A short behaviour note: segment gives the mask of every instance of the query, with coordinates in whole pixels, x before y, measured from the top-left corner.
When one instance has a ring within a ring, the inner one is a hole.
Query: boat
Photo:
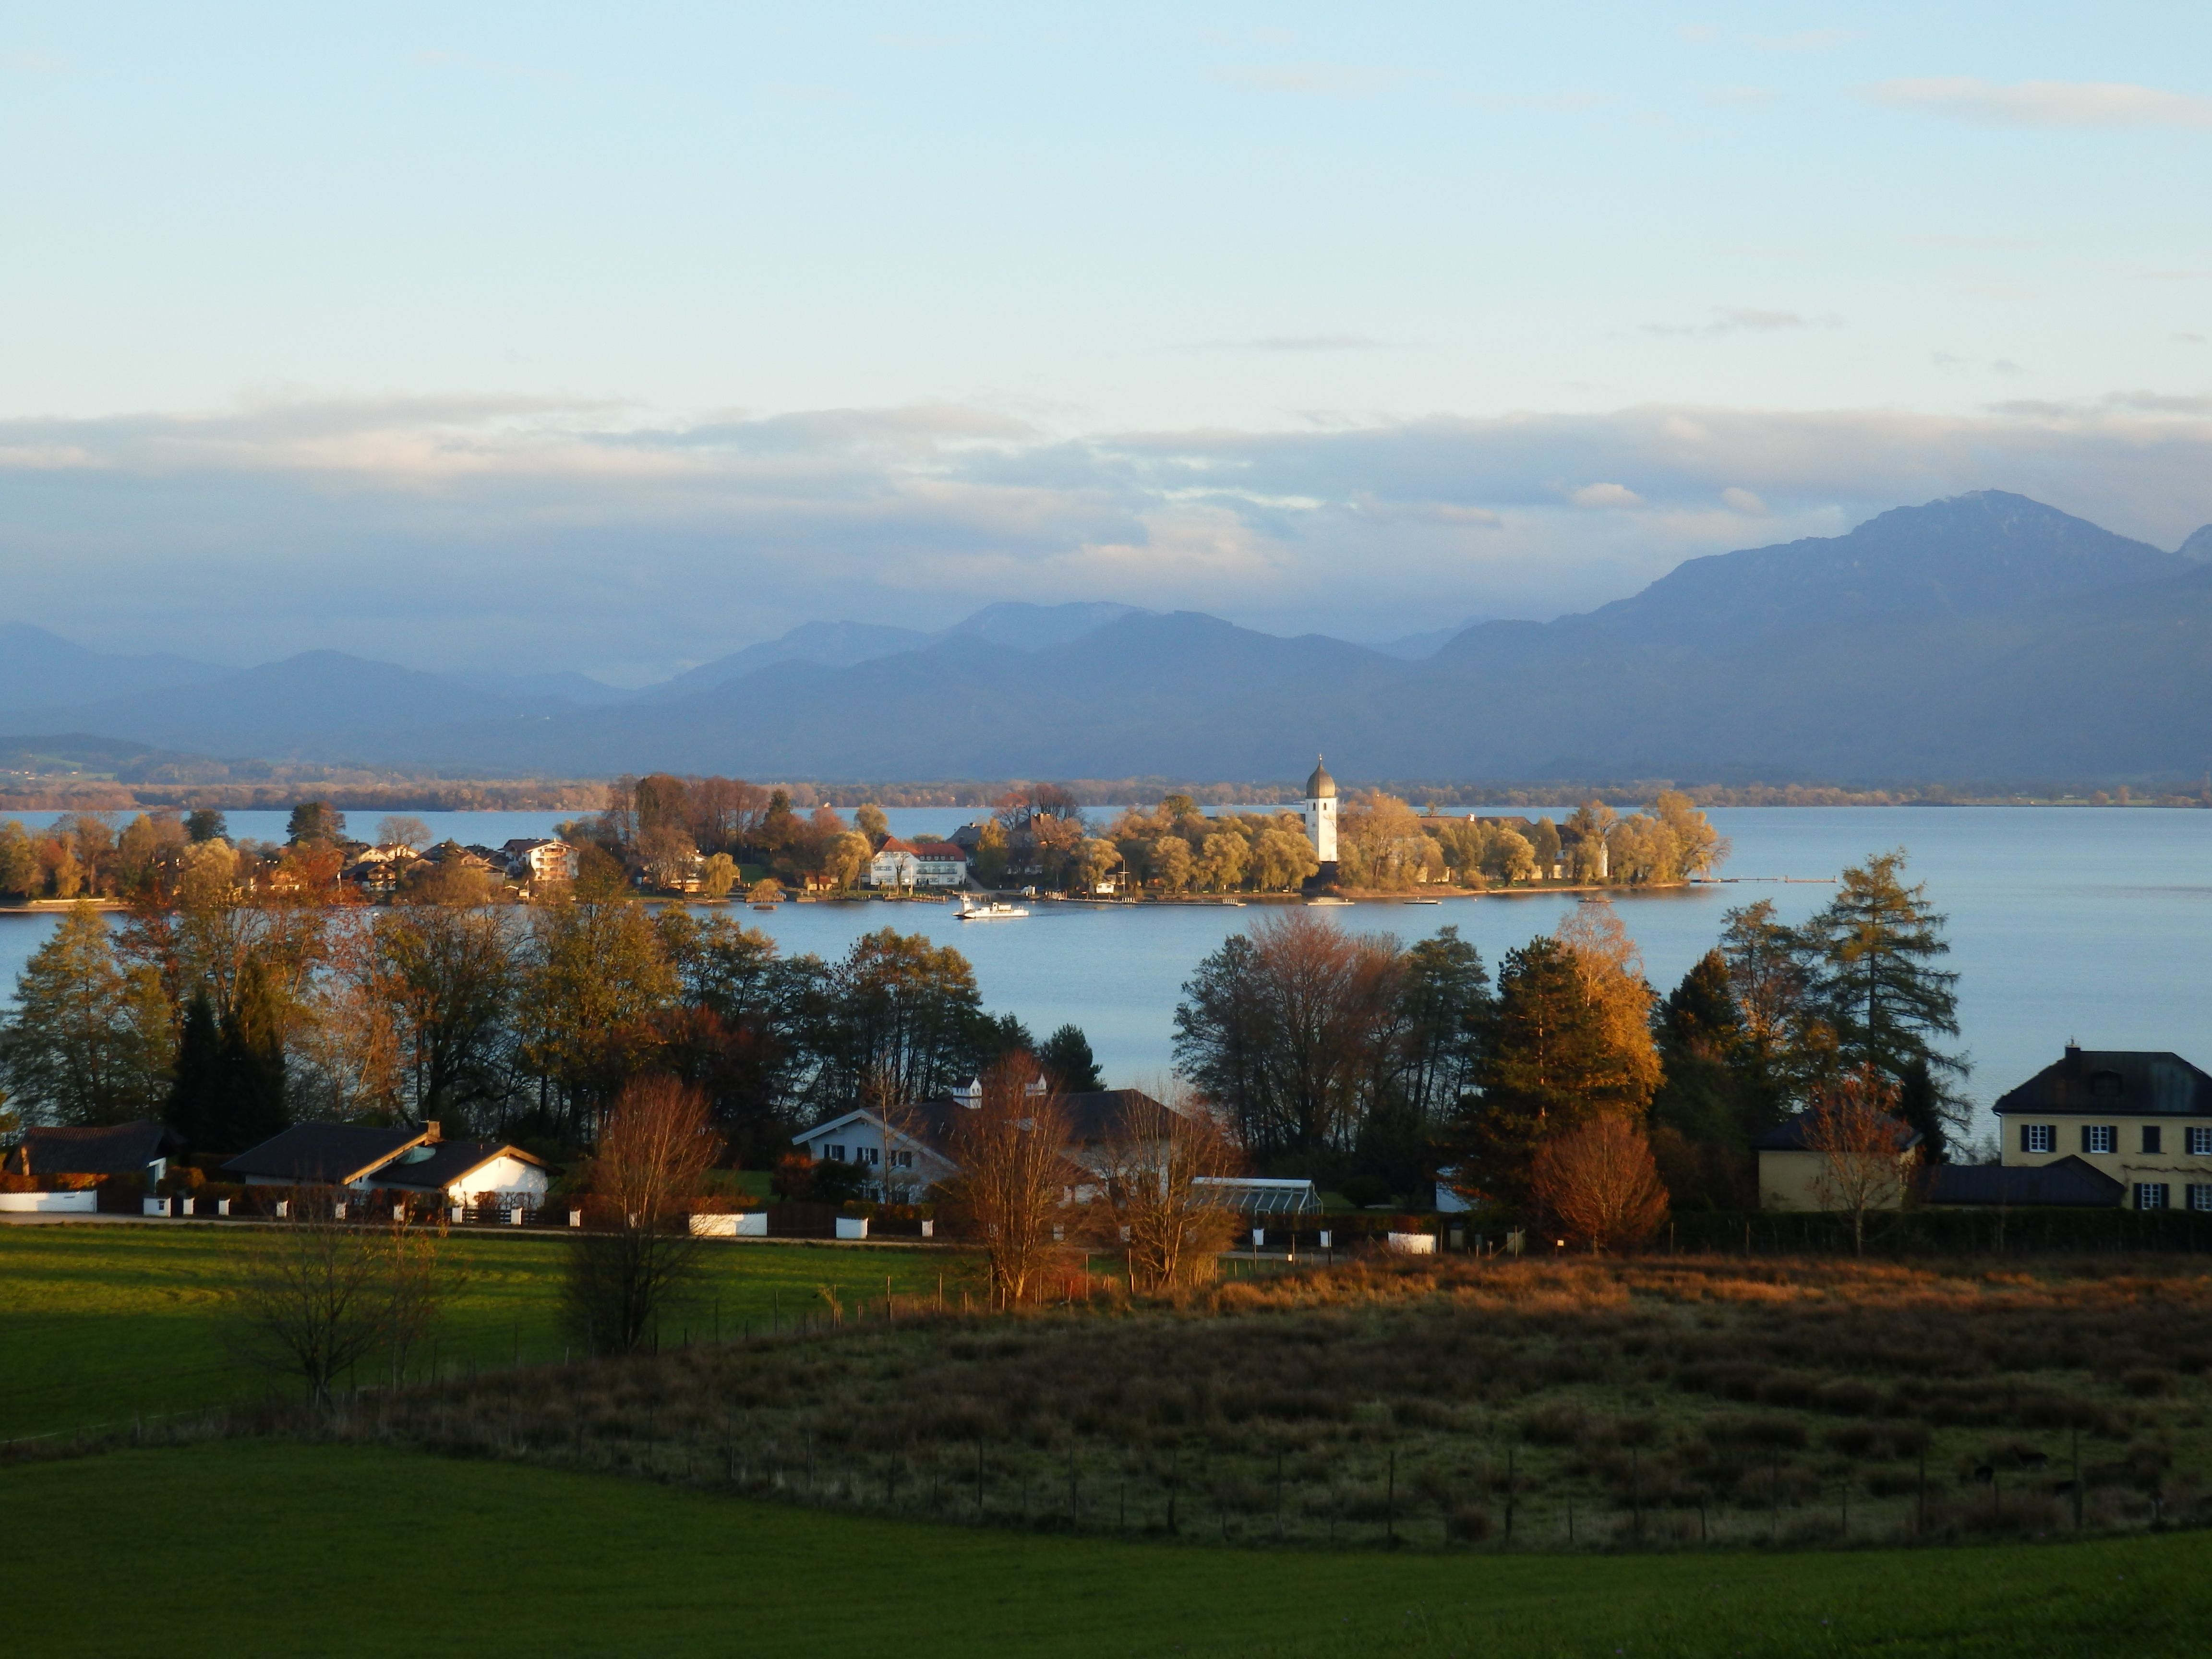
[[[1437,898],[1431,897],[1427,898],[1413,898],[1404,901],[1407,904],[1422,905],[1441,905],[1442,901]]]
[[[1319,896],[1305,901],[1310,907],[1325,907],[1345,906],[1351,905],[1354,902],[1346,898],[1334,896]]]
[[[1027,917],[1030,914],[1028,908],[997,901],[977,905],[969,896],[963,895],[956,915],[958,920],[994,920]]]

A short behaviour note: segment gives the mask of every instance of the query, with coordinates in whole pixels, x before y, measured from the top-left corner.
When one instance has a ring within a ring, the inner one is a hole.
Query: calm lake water
[[[1720,885],[1620,900],[1620,913],[1643,949],[1650,978],[1664,991],[1715,941],[1725,908],[1768,896],[1792,921],[1825,903],[1835,872],[1875,852],[1902,846],[1934,902],[1948,915],[1965,1047],[1974,1062],[1968,1092],[1984,1104],[2054,1058],[2070,1037],[2089,1047],[2170,1048],[2212,1066],[2212,812],[2138,808],[1724,809],[1711,815],[1735,847]],[[1044,905],[1029,920],[963,924],[939,905],[786,904],[772,913],[738,912],[792,951],[836,955],[862,931],[889,925],[957,945],[973,962],[987,1006],[1019,1015],[1039,1036],[1070,1019],[1085,1028],[1112,1084],[1140,1082],[1168,1068],[1177,992],[1196,963],[1224,937],[1267,914],[1267,907]],[[1572,899],[1493,896],[1425,905],[1370,902],[1333,912],[1343,925],[1412,939],[1455,924],[1494,967],[1504,950],[1553,927]],[[564,813],[418,813],[436,836],[488,843],[547,832]],[[50,916],[0,915],[0,986],[7,986],[52,924]],[[963,809],[914,809],[889,813],[896,833],[941,836],[975,815]],[[281,840],[283,813],[230,813],[234,836]],[[374,815],[357,814],[356,833],[374,829]]]

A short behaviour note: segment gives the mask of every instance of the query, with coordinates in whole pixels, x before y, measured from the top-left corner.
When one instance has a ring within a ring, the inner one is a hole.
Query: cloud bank
[[[1972,416],[1645,406],[1600,414],[1444,417],[1305,431],[1153,431],[1058,436],[990,410],[952,405],[744,415],[668,424],[616,404],[483,398],[269,403],[209,414],[0,422],[0,559],[9,576],[1,611],[109,648],[168,648],[241,663],[325,646],[434,667],[584,668],[637,681],[821,617],[938,625],[992,600],[1097,599],[1207,610],[1260,628],[1383,638],[1443,614],[1547,616],[1620,598],[1690,556],[1839,531],[1882,508],[1983,487],[2013,489],[2168,547],[2212,516],[2212,408],[2203,400],[2119,392],[2090,404],[2022,404]]]
[[[1999,125],[2061,128],[2212,128],[2212,100],[2131,83],[2033,81],[2004,86],[1965,76],[1887,80],[1865,89],[1870,100],[1899,107],[1917,108],[1979,123]]]

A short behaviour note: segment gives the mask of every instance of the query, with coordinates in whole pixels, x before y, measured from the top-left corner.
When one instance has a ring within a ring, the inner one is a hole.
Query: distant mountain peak
[[[2212,523],[2199,528],[2183,542],[2178,550],[2179,556],[2201,563],[2212,562]]]

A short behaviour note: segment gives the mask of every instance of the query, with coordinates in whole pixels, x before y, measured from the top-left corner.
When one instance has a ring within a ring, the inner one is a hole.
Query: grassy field
[[[436,1450],[720,1485],[816,1505],[1111,1534],[1150,1531],[1250,1542],[1497,1548],[1509,1531],[1520,1549],[1856,1543],[1992,1533],[2049,1536],[2212,1521],[2212,1278],[2174,1261],[1943,1270],[1825,1259],[1747,1265],[1740,1259],[1652,1258],[1614,1262],[1370,1265],[1216,1285],[1181,1308],[1048,1310],[1012,1319],[854,1322],[830,1335],[453,1380],[346,1419],[340,1432]]]
[[[511,1465],[457,1463],[397,1452],[271,1442],[235,1442],[0,1468],[0,1547],[10,1583],[0,1631],[9,1650],[43,1656],[283,1652],[380,1655],[419,1649],[623,1656],[663,1650],[759,1651],[786,1659],[887,1651],[914,1655],[1220,1656],[1648,1656],[2198,1654],[2212,1620],[2212,1536],[2191,1533],[2034,1547],[1562,1558],[1238,1551],[1080,1540],[838,1516]]]
[[[222,1297],[234,1281],[241,1233],[221,1226],[87,1224],[0,1225],[0,1439],[129,1421],[135,1415],[191,1410],[263,1394],[269,1380],[238,1362],[228,1344]],[[877,1248],[724,1243],[709,1246],[701,1295],[664,1333],[667,1344],[769,1325],[779,1307],[787,1320],[800,1307],[820,1311],[819,1285],[840,1285],[846,1298],[882,1297],[886,1274],[900,1297],[933,1296],[939,1273],[962,1274],[965,1262],[945,1253]],[[457,1277],[439,1334],[436,1357],[441,1370],[559,1360],[564,1344],[556,1312],[562,1240],[544,1237],[455,1233],[440,1246]]]

